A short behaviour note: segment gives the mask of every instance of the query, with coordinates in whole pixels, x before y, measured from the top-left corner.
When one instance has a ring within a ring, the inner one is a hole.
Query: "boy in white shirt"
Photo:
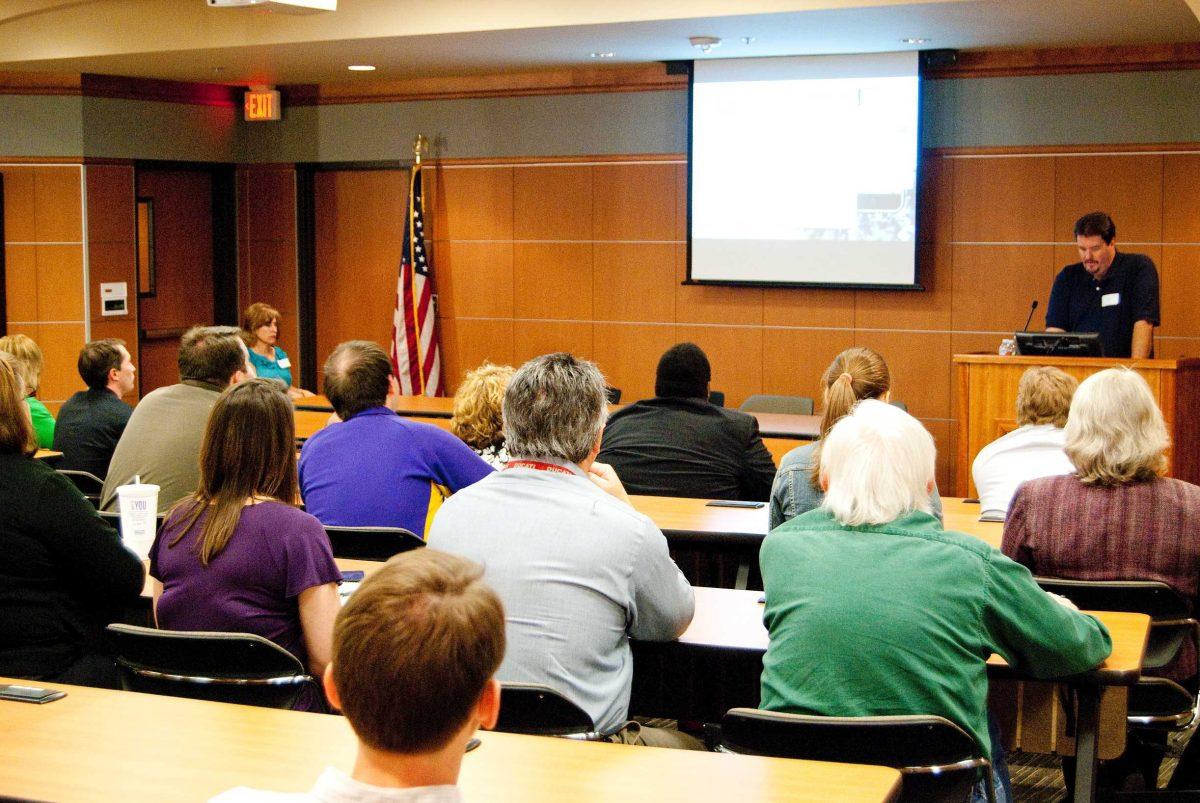
[[[461,803],[463,797],[456,783],[467,744],[477,729],[494,727],[499,713],[500,685],[493,677],[505,652],[505,617],[497,595],[481,581],[482,567],[457,556],[427,548],[400,554],[363,582],[336,618],[332,661],[323,678],[328,701],[343,711],[359,740],[357,757],[350,775],[329,766],[308,793],[275,793],[240,787],[216,796],[210,803]]]

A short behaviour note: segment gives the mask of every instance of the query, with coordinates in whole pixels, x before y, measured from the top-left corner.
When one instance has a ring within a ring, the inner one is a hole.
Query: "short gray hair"
[[[509,383],[503,401],[503,416],[507,450],[512,457],[558,460],[579,463],[587,458],[603,431],[607,410],[604,377],[594,363],[560,352],[534,358],[519,368]]]
[[[1163,417],[1144,378],[1128,368],[1118,367],[1101,371],[1086,378],[1079,386],[1073,398],[1065,430],[1065,452],[1075,467],[1080,481],[1086,484],[1112,485],[1150,479],[1165,473],[1167,463],[1165,455],[1170,441]]]
[[[886,524],[916,510],[931,513],[930,485],[935,475],[936,449],[931,435],[916,419],[898,408],[878,400],[868,399],[859,402],[848,415],[839,420],[821,441],[820,474],[828,486],[822,507],[843,525],[852,526]]]

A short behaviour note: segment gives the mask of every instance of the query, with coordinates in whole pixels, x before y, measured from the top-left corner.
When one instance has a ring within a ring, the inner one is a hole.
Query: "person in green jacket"
[[[927,714],[943,716],[970,732],[984,756],[994,757],[987,711],[986,659],[994,652],[1034,678],[1073,675],[1094,668],[1111,653],[1111,638],[1102,623],[1038,588],[1029,571],[974,536],[945,530],[930,512],[936,453],[932,438],[919,422],[899,409],[879,401],[864,400],[834,426],[822,441],[819,479],[826,496],[821,506],[778,526],[764,540],[759,556],[766,595],[764,619],[770,638],[761,679],[761,707],[769,710],[832,716]]]
[[[43,362],[42,351],[34,341],[26,335],[20,333],[0,337],[0,351],[10,354],[16,359],[26,390],[25,402],[28,406],[39,448],[49,449],[54,444],[55,420],[47,408],[35,395],[39,386]]]

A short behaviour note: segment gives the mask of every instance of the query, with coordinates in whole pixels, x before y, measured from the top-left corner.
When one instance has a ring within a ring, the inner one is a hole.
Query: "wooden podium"
[[[1020,376],[1028,367],[1046,365],[1057,367],[1080,380],[1097,371],[1118,365],[1130,367],[1146,379],[1162,411],[1172,441],[1169,475],[1200,485],[1200,359],[1126,359],[1063,357],[1005,356],[981,354],[962,354],[953,356],[957,397],[956,412],[958,422],[955,485],[954,496],[971,497],[976,495],[970,469],[977,453],[987,444],[1016,427],[1016,397]]]

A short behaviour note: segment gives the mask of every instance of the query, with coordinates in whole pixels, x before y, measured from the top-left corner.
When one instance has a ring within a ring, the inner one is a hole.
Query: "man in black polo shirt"
[[[55,432],[54,448],[64,454],[59,468],[87,471],[101,479],[105,478],[115,448],[132,413],[132,408],[122,400],[123,396],[132,392],[135,385],[135,368],[124,342],[116,338],[88,342],[81,351],[77,363],[78,372],[88,386],[88,390],[75,393],[61,408]]]
[[[1159,276],[1151,259],[1143,254],[1118,253],[1114,241],[1117,228],[1108,214],[1094,211],[1080,218],[1073,230],[1082,262],[1066,266],[1058,275],[1052,288],[1046,316],[1046,332],[1099,332],[1105,357],[1148,358],[1153,353],[1153,329],[1159,322]]]

